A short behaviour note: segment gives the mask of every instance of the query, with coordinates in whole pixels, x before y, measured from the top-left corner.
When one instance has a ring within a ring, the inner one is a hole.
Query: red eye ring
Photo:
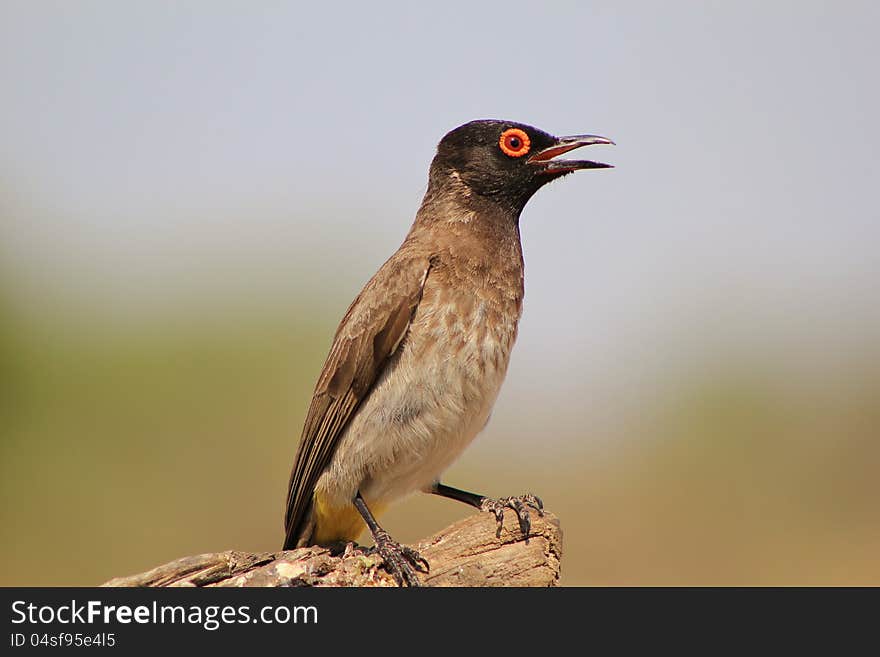
[[[511,157],[521,157],[528,153],[530,149],[530,139],[527,133],[518,128],[509,128],[502,133],[499,140],[499,147],[505,154]]]

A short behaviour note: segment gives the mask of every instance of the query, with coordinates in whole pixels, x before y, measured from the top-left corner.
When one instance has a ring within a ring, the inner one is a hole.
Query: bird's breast
[[[448,369],[465,382],[473,382],[480,386],[488,386],[500,373],[502,377],[506,370],[511,349],[516,338],[521,309],[521,296],[488,283],[481,285],[427,285],[410,327],[407,346],[414,361],[428,363],[442,371]]]
[[[325,483],[333,479],[349,479],[341,492],[347,495],[354,483],[368,500],[389,500],[430,485],[454,461],[486,424],[505,376],[521,313],[522,293],[521,278],[508,280],[509,285],[500,285],[489,276],[453,281],[432,270],[425,284],[423,294],[406,336],[345,432]]]

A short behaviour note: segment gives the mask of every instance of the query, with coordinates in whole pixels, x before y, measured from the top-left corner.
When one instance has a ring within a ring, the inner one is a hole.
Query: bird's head
[[[575,171],[585,169],[612,168],[609,164],[587,160],[556,159],[561,155],[579,147],[597,144],[614,144],[609,138],[593,135],[580,135],[557,137],[531,126],[515,122],[498,120],[475,120],[458,127],[446,134],[439,143],[430,174],[432,184],[459,190],[505,206],[518,213],[537,190],[547,183]]]

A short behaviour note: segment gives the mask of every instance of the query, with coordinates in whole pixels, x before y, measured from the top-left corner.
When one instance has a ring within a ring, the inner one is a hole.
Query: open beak
[[[558,173],[566,173],[577,170],[587,169],[613,168],[613,165],[587,160],[560,160],[552,159],[572,150],[585,146],[599,144],[614,145],[613,141],[604,137],[593,135],[576,135],[558,138],[555,144],[532,155],[528,160],[528,164],[541,167],[541,173],[551,174]]]

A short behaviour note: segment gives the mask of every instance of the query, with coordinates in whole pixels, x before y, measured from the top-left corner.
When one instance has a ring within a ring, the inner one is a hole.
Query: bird
[[[315,387],[291,469],[284,522],[284,550],[313,545],[340,545],[355,541],[368,528],[376,550],[399,586],[420,586],[419,573],[428,573],[430,565],[416,550],[395,541],[376,518],[393,501],[418,491],[450,498],[494,514],[500,526],[505,508],[516,512],[522,532],[528,538],[530,509],[542,514],[543,503],[532,494],[494,499],[442,484],[440,477],[486,425],[507,370],[523,307],[524,267],[518,220],[527,202],[543,185],[579,170],[613,168],[609,164],[588,160],[557,159],[575,148],[615,142],[597,135],[554,136],[528,124],[496,119],[473,120],[448,132],[439,142],[429,169],[427,192],[401,245],[365,285],[342,317]]]

